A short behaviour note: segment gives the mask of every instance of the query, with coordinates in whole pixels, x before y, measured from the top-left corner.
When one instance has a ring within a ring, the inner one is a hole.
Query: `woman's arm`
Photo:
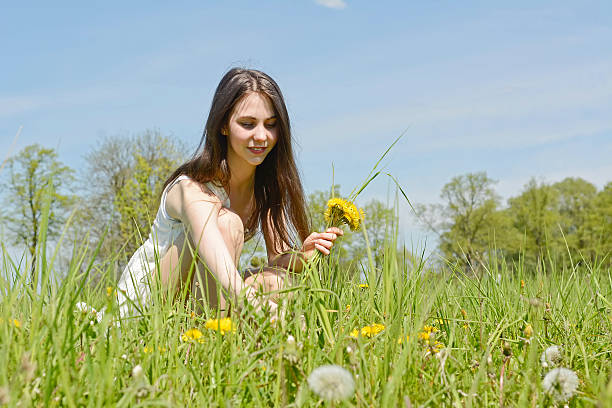
[[[244,289],[247,293],[247,297],[250,301],[254,295],[254,290],[246,285],[238,272],[235,262],[226,245],[218,225],[219,212],[223,204],[216,196],[196,182],[189,180],[185,180],[180,182],[169,191],[166,200],[166,209],[169,215],[180,220],[186,227],[192,241],[196,245],[198,254],[211,271],[223,289],[228,293],[237,297]]]
[[[275,249],[271,239],[266,238],[266,244],[269,266],[282,268],[295,273],[301,272],[303,266],[303,262],[311,259],[317,250],[325,255],[329,255],[331,249],[338,236],[343,236],[343,231],[339,228],[335,227],[331,227],[321,233],[315,232],[311,233],[305,240],[300,251],[294,251],[284,245],[280,253]]]

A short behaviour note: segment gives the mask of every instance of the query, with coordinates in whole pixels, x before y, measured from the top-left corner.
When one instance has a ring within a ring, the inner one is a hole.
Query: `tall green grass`
[[[612,273],[595,265],[583,265],[564,270],[550,263],[538,273],[520,266],[492,262],[482,276],[443,272],[424,264],[412,265],[397,250],[397,228],[390,226],[381,270],[364,265],[369,286],[361,287],[357,277],[345,274],[334,255],[307,269],[282,298],[284,314],[275,322],[246,308],[231,315],[237,331],[223,335],[205,328],[205,320],[218,314],[208,308],[203,315],[192,315],[193,305],[188,301],[163,301],[164,294],[154,288],[154,301],[142,317],[123,320],[119,329],[114,323],[119,319],[110,277],[116,275],[89,247],[76,247],[68,270],[56,270],[54,253],[46,252],[44,220],[35,266],[26,259],[12,260],[3,246],[0,281],[0,402],[14,406],[313,406],[326,405],[307,387],[306,378],[315,367],[331,363],[343,366],[353,374],[357,386],[354,397],[337,405],[359,406],[547,406],[552,403],[540,385],[546,370],[540,365],[540,355],[550,344],[564,347],[562,366],[575,370],[581,382],[569,406],[612,406]],[[437,354],[418,337],[425,324],[438,328],[436,339],[445,345]],[[351,337],[350,332],[376,322],[386,328],[372,337]],[[74,310],[79,301],[107,311],[99,323],[93,315]],[[183,342],[180,336],[191,327],[203,331],[202,342]],[[107,277],[96,286],[87,284],[92,271]],[[143,376],[131,375],[137,365],[143,368]],[[31,283],[30,270],[34,268],[39,281]],[[286,340],[293,335],[295,344]]]

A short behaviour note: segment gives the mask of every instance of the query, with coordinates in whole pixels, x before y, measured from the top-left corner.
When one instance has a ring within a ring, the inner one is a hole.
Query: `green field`
[[[38,251],[38,290],[33,291],[29,282],[30,264],[18,264],[3,251],[0,314],[0,402],[14,406],[407,406],[551,406],[555,401],[542,385],[544,376],[553,366],[542,367],[541,355],[548,346],[561,346],[563,355],[557,365],[575,371],[579,385],[568,406],[612,406],[612,272],[587,265],[561,269],[549,263],[538,271],[493,262],[479,275],[415,265],[394,248],[391,238],[385,247],[384,262],[380,271],[368,267],[368,285],[340,270],[333,255],[296,278],[289,293],[281,294],[283,314],[277,322],[248,308],[231,314],[234,331],[222,333],[207,328],[206,321],[216,315],[212,310],[196,316],[189,302],[164,302],[156,290],[154,303],[141,318],[124,320],[118,329],[113,284],[103,280],[95,287],[87,282],[92,270],[110,278],[115,271],[101,269],[102,261],[84,256],[84,249],[75,251],[68,271],[54,270],[53,254]],[[308,387],[307,377],[317,366],[335,364],[345,368],[354,376],[355,394],[343,401],[324,401]],[[94,314],[76,310],[76,302],[86,302],[97,310],[108,310],[99,323]],[[192,331],[193,340],[184,334],[194,328],[202,332]]]

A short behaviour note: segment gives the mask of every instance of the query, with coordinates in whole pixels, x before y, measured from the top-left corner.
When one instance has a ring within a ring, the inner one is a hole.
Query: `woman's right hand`
[[[326,231],[321,233],[315,232],[311,233],[304,241],[302,247],[302,251],[306,260],[308,261],[313,257],[317,250],[325,255],[329,255],[332,247],[337,237],[343,235],[343,230],[337,227],[331,227],[324,230]]]

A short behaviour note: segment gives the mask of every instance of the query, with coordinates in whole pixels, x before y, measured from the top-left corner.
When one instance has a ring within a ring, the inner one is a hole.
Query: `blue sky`
[[[405,136],[392,152],[385,168],[397,177],[413,202],[435,202],[443,185],[456,175],[483,170],[499,182],[496,189],[504,198],[517,194],[532,175],[550,183],[568,176],[581,176],[601,187],[612,177],[612,1],[492,2],[428,2],[334,0],[246,1],[222,2],[41,2],[36,6],[3,5],[0,15],[0,146],[1,158],[33,142],[58,148],[61,160],[76,169],[84,165],[83,157],[103,136],[131,134],[154,128],[176,136],[195,148],[200,137],[213,92],[223,73],[235,64],[260,69],[272,75],[282,88],[290,113],[306,190],[325,189],[331,184],[333,162],[336,181],[347,191],[360,182],[388,144],[406,129]],[[404,206],[400,209],[408,240],[422,237]],[[387,197],[387,182],[381,180],[365,192],[363,199]],[[20,125],[24,128],[14,147],[11,143]]]

